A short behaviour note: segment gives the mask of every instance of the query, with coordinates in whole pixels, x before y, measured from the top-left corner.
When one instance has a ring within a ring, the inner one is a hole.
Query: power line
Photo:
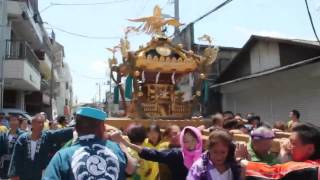
[[[160,10],[164,10],[168,5],[168,3],[167,3],[160,7],[162,9]]]
[[[102,2],[84,3],[51,3],[52,5],[57,6],[90,6],[101,5],[112,4],[124,2],[128,1],[130,0],[116,0],[112,1]]]
[[[130,0],[114,0],[112,1],[102,2],[86,3],[52,3],[52,2],[47,6],[41,10],[40,9],[40,13],[41,13],[54,6],[91,6],[104,5],[120,3],[125,2]]]
[[[220,4],[216,7],[205,14],[201,16],[192,22],[193,23],[195,23],[201,20],[207,16],[223,7],[232,1],[233,0],[228,0],[224,1],[224,2]]]
[[[161,8],[162,10],[166,8],[169,4],[171,4],[173,3],[168,0],[165,4],[161,6]]]
[[[320,46],[320,41],[315,28],[313,21],[312,16],[309,9],[308,1],[306,0],[305,1],[305,2],[309,18],[311,26],[312,26],[313,32]]]
[[[51,4],[47,6],[46,7],[39,11],[41,13],[45,11],[54,5]]]
[[[58,27],[50,24],[46,22],[43,23],[49,25],[52,29],[57,30],[64,33],[75,36],[89,39],[96,39],[100,40],[111,39],[119,39],[122,37],[118,36],[112,36],[108,37],[102,36],[93,36],[77,33],[68,31]]]

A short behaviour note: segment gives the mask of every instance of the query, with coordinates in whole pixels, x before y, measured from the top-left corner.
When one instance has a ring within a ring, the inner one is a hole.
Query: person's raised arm
[[[128,153],[127,148],[128,147],[124,146],[121,142],[119,145],[121,149],[124,153],[125,154],[127,159],[127,163],[126,170],[125,170],[127,174],[131,175],[136,172],[136,171],[138,167],[138,160],[134,158]]]
[[[287,162],[291,160],[290,149],[291,144],[289,139],[287,138],[282,138],[280,141],[280,151],[278,156],[278,160],[282,163],[283,163]]]
[[[162,163],[171,163],[176,160],[178,154],[177,153],[177,152],[170,149],[161,151],[154,149],[145,148],[141,146],[130,143],[128,140],[124,139],[121,135],[121,133],[115,133],[111,135],[111,139],[116,142],[121,143],[130,148],[134,150],[138,153],[140,157],[146,160]]]
[[[121,135],[121,132],[119,131],[113,131],[111,132],[105,133],[105,135],[104,135],[106,140],[110,140],[114,141],[118,143],[121,149],[126,156],[127,160],[126,173],[130,175],[137,171],[137,167],[138,161],[129,154],[127,150],[127,146],[122,143],[125,141]]]
[[[130,143],[129,141],[123,138],[123,136],[122,136],[120,131],[115,131],[117,132],[113,132],[110,137],[111,140],[116,142],[120,144],[121,144],[121,143],[127,147],[128,147],[139,153],[141,153],[141,152],[143,148],[143,147]]]
[[[65,128],[57,130],[51,130],[47,131],[49,134],[50,141],[58,143],[64,143],[68,141],[73,138],[73,134],[74,128],[70,128],[72,127],[68,128]]]
[[[243,180],[245,179],[245,174],[248,163],[251,158],[247,150],[247,145],[244,143],[238,142],[234,145],[236,146],[235,153],[235,155],[236,159],[241,167],[240,179]]]

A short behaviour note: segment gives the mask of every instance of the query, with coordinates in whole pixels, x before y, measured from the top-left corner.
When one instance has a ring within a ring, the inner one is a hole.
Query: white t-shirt
[[[10,134],[8,136],[8,141],[11,142],[14,136]]]
[[[31,160],[34,160],[36,149],[37,144],[38,140],[36,141],[31,140]]]
[[[220,173],[215,167],[214,169],[210,170],[210,175],[212,179],[217,180],[231,180],[233,179],[233,175],[231,170],[230,168],[221,174]]]

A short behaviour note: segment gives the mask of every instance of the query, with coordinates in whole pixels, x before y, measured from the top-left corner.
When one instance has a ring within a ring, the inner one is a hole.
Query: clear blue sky
[[[221,46],[242,47],[252,34],[290,38],[297,38],[302,39],[315,40],[309,21],[305,7],[304,0],[235,0],[226,6],[195,24],[195,37],[199,37],[203,34],[208,34],[212,36],[216,45]],[[113,37],[123,36],[123,29],[129,25],[139,25],[130,23],[126,19],[144,16],[152,14],[153,8],[156,4],[163,8],[163,13],[173,15],[173,5],[166,0],[130,0],[111,4],[92,6],[53,6],[42,12],[42,17],[45,22],[68,31],[93,36]],[[79,102],[91,102],[93,97],[98,98],[98,90],[96,83],[102,84],[108,80],[107,76],[108,70],[106,62],[111,55],[105,48],[117,45],[119,41],[118,39],[110,39],[94,40],[74,36],[55,30],[57,41],[64,45],[66,56],[65,61],[69,64],[73,78],[74,95],[78,98]],[[225,0],[180,0],[180,14],[181,22],[187,24]],[[89,3],[115,1],[113,0],[39,0],[39,9],[42,10],[51,3]],[[320,0],[309,0],[310,9],[319,35],[320,33]],[[131,43],[131,49],[135,49],[141,44],[145,43],[150,37],[143,35],[132,35],[129,39]],[[102,95],[108,88],[106,85],[102,87]]]

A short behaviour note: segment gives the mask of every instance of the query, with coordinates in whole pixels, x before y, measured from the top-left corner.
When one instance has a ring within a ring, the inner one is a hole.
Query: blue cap
[[[87,117],[92,118],[99,120],[104,121],[106,120],[107,114],[103,111],[95,108],[87,107],[81,107],[81,108],[77,110],[76,115],[79,115]]]

